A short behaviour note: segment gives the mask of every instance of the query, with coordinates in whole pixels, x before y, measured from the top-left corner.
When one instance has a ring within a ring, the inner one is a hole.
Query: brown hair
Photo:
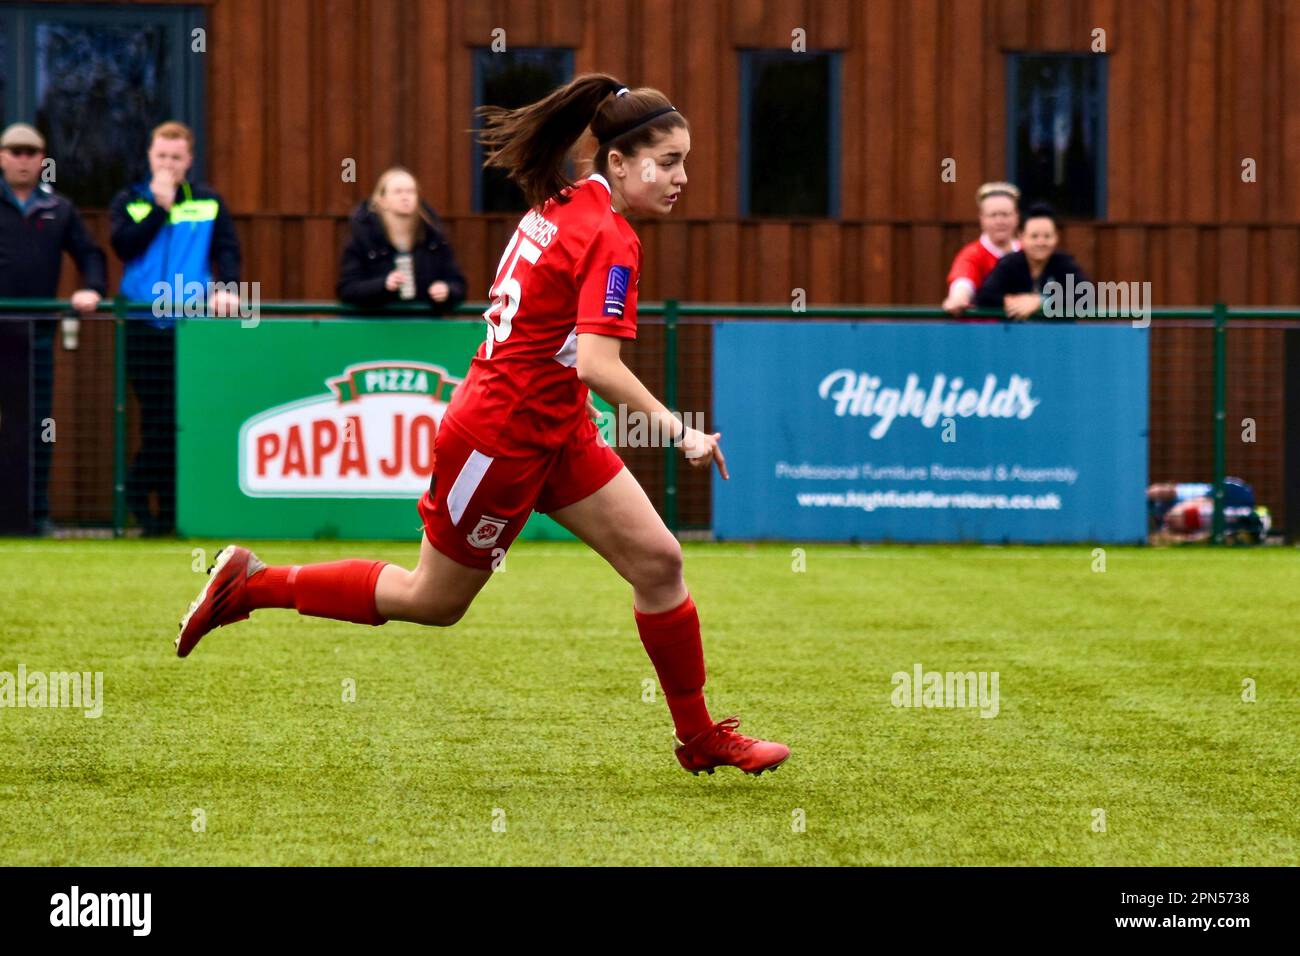
[[[186,125],[178,121],[167,121],[153,128],[149,141],[150,148],[157,138],[172,139],[183,139],[187,142],[190,152],[193,153],[195,140],[192,130]]]
[[[611,75],[599,73],[582,74],[537,102],[512,110],[495,106],[479,106],[475,112],[484,118],[484,128],[478,136],[485,149],[484,167],[502,168],[523,191],[527,202],[535,208],[554,195],[567,203],[561,191],[573,184],[564,173],[564,162],[570,150],[589,128],[598,145],[591,162],[595,170],[605,175],[609,152],[615,149],[628,156],[673,128],[690,128],[684,116],[672,108],[666,96],[654,88],[642,87],[617,95],[624,85]],[[637,121],[656,112],[660,114],[643,123]]]

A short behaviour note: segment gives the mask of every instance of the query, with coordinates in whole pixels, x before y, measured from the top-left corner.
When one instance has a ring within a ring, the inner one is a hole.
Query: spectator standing
[[[466,284],[451,248],[432,209],[420,199],[417,180],[405,168],[392,167],[380,175],[371,197],[356,209],[351,220],[352,234],[342,256],[337,291],[340,300],[360,308],[379,309],[396,301],[423,302],[436,314],[446,314],[465,299]]]
[[[1028,318],[1038,312],[1042,305],[1042,294],[1045,284],[1054,280],[1064,287],[1077,289],[1091,280],[1071,255],[1056,250],[1059,240],[1059,224],[1050,206],[1039,204],[1030,208],[1026,214],[1020,232],[1021,250],[1004,256],[977,291],[976,305],[988,308],[1003,308],[1009,318],[1020,320]],[[1072,287],[1067,282],[1067,276],[1072,276]]]
[[[106,263],[103,251],[90,237],[75,206],[40,180],[45,158],[45,140],[38,130],[26,123],[14,123],[0,133],[0,171],[4,172],[0,193],[0,298],[54,298],[57,294],[64,252],[71,254],[81,274],[82,286],[71,295],[72,309],[81,314],[94,312],[106,290]],[[48,481],[54,443],[47,441],[45,423],[51,416],[53,401],[55,319],[34,319],[33,324],[33,489],[32,516],[38,533],[49,534],[55,530],[49,514]]]
[[[953,261],[947,278],[948,292],[942,306],[947,313],[958,315],[971,306],[978,288],[1004,255],[1020,249],[1020,244],[1016,239],[1020,193],[1018,187],[1006,182],[990,182],[981,185],[976,195],[981,231],[979,238],[969,243],[959,251]]]
[[[120,292],[129,300],[155,302],[152,314],[131,317],[127,324],[127,373],[141,410],[141,445],[128,474],[127,503],[147,535],[169,534],[175,526],[175,303],[187,300],[186,287],[198,282],[205,291],[214,277],[222,284],[239,282],[240,249],[232,218],[217,192],[186,179],[193,161],[194,135],[183,123],[169,121],[153,129],[148,149],[151,178],[126,187],[117,194],[110,208],[111,244],[125,266]],[[233,314],[238,310],[238,295],[216,289],[206,296],[210,313]],[[171,291],[165,303],[154,288],[161,282]],[[151,509],[150,492],[157,494],[158,510]]]

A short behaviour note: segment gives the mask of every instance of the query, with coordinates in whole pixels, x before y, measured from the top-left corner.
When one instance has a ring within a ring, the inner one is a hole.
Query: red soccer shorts
[[[428,540],[437,550],[465,566],[487,570],[509,547],[533,512],[549,513],[579,501],[605,485],[625,466],[622,460],[600,437],[595,424],[587,417],[562,446],[544,455],[521,457],[491,457],[474,448],[473,441],[444,424],[436,431],[434,447],[434,472],[429,489],[417,504]]]

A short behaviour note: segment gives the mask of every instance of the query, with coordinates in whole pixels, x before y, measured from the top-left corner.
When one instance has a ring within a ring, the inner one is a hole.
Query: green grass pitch
[[[685,544],[687,582],[701,610],[709,678],[706,690],[714,718],[740,713],[743,731],[788,742],[794,754],[777,773],[754,779],[730,768],[695,778],[676,765],[663,697],[642,698],[653,671],[635,632],[629,587],[581,544],[519,543],[462,622],[444,631],[396,622],[377,629],[269,611],[207,636],[188,660],[174,658],[175,625],[201,584],[193,548],[210,560],[224,542],[0,540],[0,672],[102,671],[103,715],[94,720],[73,709],[0,708],[0,850],[7,865],[868,864],[1296,865],[1300,858],[1298,561],[1294,550],[1108,549],[1099,573],[1091,546],[1039,548],[806,546],[802,572],[789,545]],[[924,670],[999,672],[999,713],[988,719],[976,708],[894,707],[892,674]],[[268,563],[305,563],[358,555],[414,564],[415,544],[336,542],[246,542]],[[1256,700],[1242,700],[1246,679],[1254,680]],[[356,701],[344,701],[345,681],[355,681]]]

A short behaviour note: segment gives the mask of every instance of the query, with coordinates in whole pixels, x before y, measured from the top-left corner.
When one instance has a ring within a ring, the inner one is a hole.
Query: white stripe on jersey
[[[447,503],[452,524],[458,525],[468,504],[490,465],[494,459],[476,450],[472,450],[448,494]]]
[[[564,343],[561,348],[553,357],[554,360],[567,367],[572,367],[576,366],[577,353],[577,340],[576,325],[569,333]]]

